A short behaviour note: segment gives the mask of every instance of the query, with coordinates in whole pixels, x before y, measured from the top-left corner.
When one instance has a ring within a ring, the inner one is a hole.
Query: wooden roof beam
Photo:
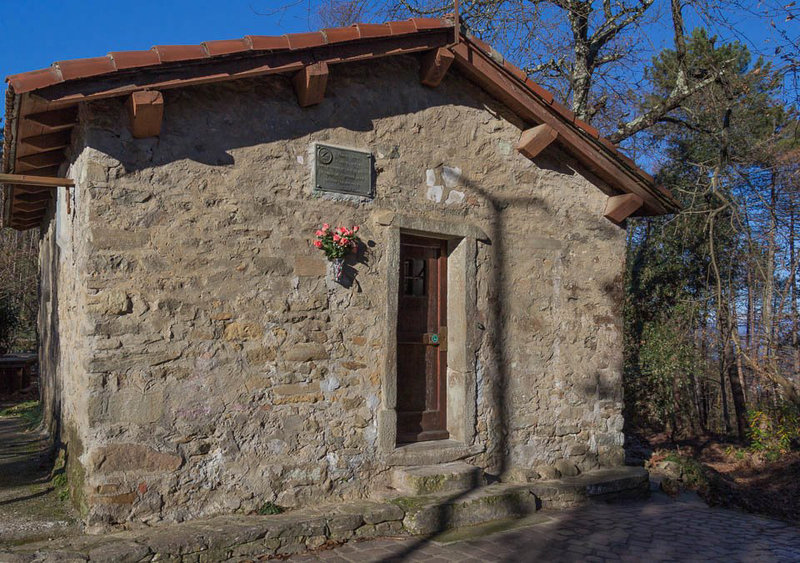
[[[20,140],[20,143],[23,148],[33,149],[28,152],[39,152],[52,150],[66,147],[70,144],[71,134],[71,130],[64,130],[53,133],[27,137]]]
[[[70,107],[25,115],[21,118],[34,122],[48,130],[57,130],[74,126],[78,119],[78,113],[77,106]]]
[[[324,98],[329,74],[328,65],[324,61],[305,66],[305,67],[294,75],[293,82],[299,105],[302,107],[307,107],[319,104]]]
[[[17,158],[17,163],[33,169],[40,168],[45,168],[61,164],[65,157],[63,149],[58,149],[56,150],[31,154]]]
[[[550,126],[546,124],[542,124],[526,130],[522,133],[516,149],[523,155],[530,159],[533,159],[558,138],[558,132]]]
[[[143,138],[154,137],[160,135],[163,118],[164,106],[163,95],[158,91],[140,91],[132,93],[129,97],[127,104],[130,121],[131,133],[134,138]]]
[[[448,49],[444,48],[437,48],[424,54],[421,60],[420,67],[420,80],[423,85],[434,88],[438,86],[443,80],[455,57],[453,53]]]
[[[641,208],[643,204],[642,198],[635,194],[630,193],[609,197],[607,201],[604,213],[604,217],[616,224],[619,225],[635,212]]]
[[[48,177],[31,175],[9,174],[0,174],[0,183],[5,184],[13,184],[21,186],[51,187],[70,187],[75,185],[74,180],[67,178]]]

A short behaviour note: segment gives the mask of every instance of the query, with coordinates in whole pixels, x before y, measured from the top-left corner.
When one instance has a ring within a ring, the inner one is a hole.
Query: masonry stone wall
[[[392,457],[379,447],[377,412],[381,410],[387,291],[387,233],[375,215],[387,211],[473,226],[487,235],[476,243],[477,305],[468,327],[475,336],[475,436],[468,460],[509,479],[548,476],[557,464],[564,471],[622,464],[621,365],[621,292],[625,232],[602,218],[605,197],[571,158],[554,148],[533,163],[514,150],[522,124],[513,114],[453,70],[437,90],[418,84],[416,59],[411,57],[333,67],[325,100],[319,107],[299,108],[287,77],[275,77],[165,91],[165,115],[160,138],[132,139],[121,99],[83,106],[70,173],[78,179],[70,214],[60,205],[61,245],[57,245],[54,220],[41,256],[58,306],[58,318],[45,317],[43,329],[59,339],[59,372],[65,424],[71,428],[76,496],[83,499],[89,525],[170,521],[228,512],[251,511],[268,502],[291,508],[327,500],[365,498],[386,484]],[[316,141],[373,151],[377,174],[375,199],[363,201],[312,194],[310,151]],[[367,251],[347,265],[353,280],[343,286],[332,281],[321,253],[310,244],[320,223],[361,225]]]

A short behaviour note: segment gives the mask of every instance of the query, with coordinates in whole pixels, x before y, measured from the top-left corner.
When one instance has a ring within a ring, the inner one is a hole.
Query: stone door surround
[[[381,382],[382,401],[378,416],[378,447],[390,463],[401,448],[397,448],[397,417],[396,413],[397,389],[397,325],[399,280],[400,234],[405,233],[447,240],[448,257],[447,336],[447,395],[448,399],[447,428],[451,439],[442,442],[440,449],[442,462],[452,457],[452,448],[471,450],[475,436],[477,400],[475,354],[477,345],[470,319],[475,319],[477,311],[476,257],[478,240],[489,240],[482,230],[466,222],[459,223],[419,216],[408,216],[384,210],[373,213],[372,220],[378,228],[383,230],[383,243],[386,250],[383,268],[387,281],[386,288],[383,367]]]

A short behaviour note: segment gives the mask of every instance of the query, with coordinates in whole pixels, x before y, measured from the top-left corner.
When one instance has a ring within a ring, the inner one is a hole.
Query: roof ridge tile
[[[290,47],[289,41],[286,35],[276,36],[254,35],[247,35],[246,37],[252,46],[251,49],[255,51],[275,51],[288,50]]]
[[[53,67],[60,72],[62,80],[74,80],[87,77],[110,73],[117,70],[112,59],[106,55],[101,57],[74,59],[53,62]]]
[[[318,31],[306,32],[301,33],[285,34],[284,37],[286,37],[289,44],[289,49],[294,50],[321,46],[326,44],[326,40],[323,34]]]

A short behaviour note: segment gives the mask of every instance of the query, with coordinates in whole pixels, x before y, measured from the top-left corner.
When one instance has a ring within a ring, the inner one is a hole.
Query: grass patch
[[[275,515],[280,514],[284,512],[284,508],[272,502],[265,502],[261,507],[256,510],[256,513],[260,515]]]
[[[64,502],[69,500],[70,495],[68,479],[66,471],[66,459],[65,452],[62,448],[57,455],[51,475],[51,484],[55,491],[60,501]]]
[[[28,427],[31,428],[38,426],[42,419],[42,404],[38,401],[28,401],[0,410],[0,417],[20,417]]]

